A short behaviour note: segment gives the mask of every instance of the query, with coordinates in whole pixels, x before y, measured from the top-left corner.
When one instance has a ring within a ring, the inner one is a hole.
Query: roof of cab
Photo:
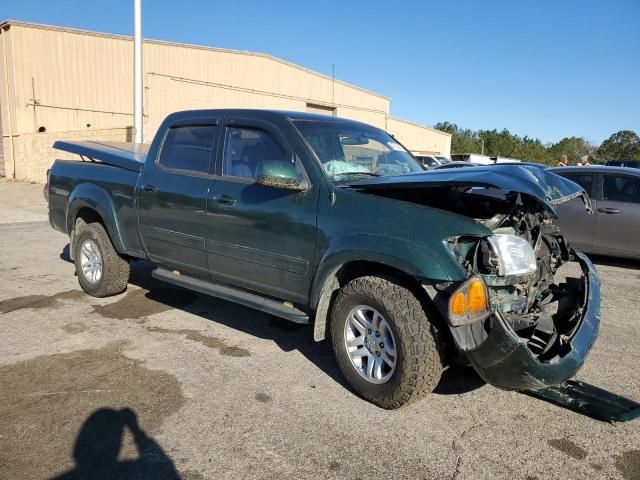
[[[364,126],[376,128],[375,126],[354,120],[326,115],[314,113],[295,111],[260,109],[199,109],[197,110],[188,110],[175,112],[166,117],[175,120],[196,116],[238,116],[251,117],[261,119],[278,118],[283,119],[317,121],[348,124]]]

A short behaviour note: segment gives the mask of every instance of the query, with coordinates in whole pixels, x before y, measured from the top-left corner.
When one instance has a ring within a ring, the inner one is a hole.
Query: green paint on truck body
[[[441,194],[444,190],[495,189],[520,194],[553,216],[554,204],[584,194],[579,186],[533,165],[505,166],[403,174],[367,178],[361,166],[350,177],[339,181],[327,174],[316,152],[297,127],[295,122],[330,123],[369,132],[380,131],[359,122],[303,113],[254,110],[201,110],[169,114],[149,147],[91,142],[57,142],[55,147],[94,160],[90,162],[56,161],[49,174],[50,223],[55,229],[71,235],[78,215],[94,212],[102,221],[118,253],[135,258],[147,258],[162,267],[207,281],[218,282],[269,298],[291,303],[315,316],[317,338],[322,338],[331,294],[338,287],[336,274],[349,265],[373,265],[405,276],[422,285],[446,284],[453,288],[470,277],[466,266],[446,244],[452,237],[485,238],[493,234],[492,230],[474,218],[417,202],[394,198],[394,193],[407,189],[425,196]],[[216,134],[207,152],[209,165],[204,171],[171,170],[158,163],[168,129],[195,125],[209,125]],[[257,181],[228,174],[227,159],[241,154],[227,152],[233,130],[240,128],[267,133],[279,146],[286,163],[269,158],[258,169]],[[474,349],[465,352],[486,380],[504,388],[521,389],[528,374],[540,379],[529,384],[546,387],[545,365],[501,369],[483,362],[494,357],[496,351],[514,351],[518,339],[497,330],[474,361]],[[564,371],[554,364],[553,383],[571,377],[584,358],[597,334],[597,327],[574,336],[582,340]],[[592,291],[594,298],[582,306],[592,319],[599,316],[599,293]],[[364,141],[352,136],[343,144],[354,148]],[[586,271],[592,283],[598,280],[594,269]],[[390,146],[395,151],[404,150],[396,143]],[[499,356],[499,361],[508,362],[508,356]]]

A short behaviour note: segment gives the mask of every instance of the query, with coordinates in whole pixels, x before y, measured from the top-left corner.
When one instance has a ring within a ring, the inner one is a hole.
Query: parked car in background
[[[480,165],[472,162],[458,161],[453,161],[434,167],[434,169],[439,169],[437,170],[443,169],[460,168],[477,166]]]
[[[551,167],[550,171],[573,181],[582,186],[591,198],[593,209],[592,216],[586,212],[580,200],[573,200],[558,207],[557,212],[559,216],[558,222],[561,229],[567,236],[572,246],[589,253],[625,257],[640,258],[640,169],[606,166],[577,167]]]
[[[472,162],[485,165],[489,165],[494,163],[489,156],[477,154],[467,153],[461,154],[451,154],[451,161],[466,162]]]
[[[615,166],[622,167],[635,168],[640,169],[640,160],[610,160],[606,162],[607,167],[608,166]]]
[[[463,154],[452,154],[451,157],[452,161],[463,161],[470,162],[482,165],[489,165],[505,163],[519,163],[521,160],[505,157],[493,157],[485,155],[469,153],[465,153]]]
[[[444,156],[432,155],[422,155],[416,152],[411,152],[414,156],[424,167],[428,169],[437,168],[441,166],[447,164],[452,162],[448,157]]]
[[[493,162],[497,164],[512,163],[521,163],[522,161],[523,160],[507,157],[503,157],[497,156],[495,157],[490,157],[490,158]]]

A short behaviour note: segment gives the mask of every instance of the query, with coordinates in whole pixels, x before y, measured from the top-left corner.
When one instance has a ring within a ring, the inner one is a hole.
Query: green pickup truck
[[[598,277],[589,259],[569,246],[555,224],[555,206],[581,196],[587,210],[591,202],[579,185],[533,165],[504,165],[426,172],[407,150],[386,132],[360,122],[306,113],[252,110],[204,110],[173,113],[165,119],[151,145],[87,142],[56,142],[55,148],[80,155],[83,161],[54,161],[46,188],[51,226],[70,236],[70,250],[82,289],[99,298],[126,290],[131,260],[148,259],[156,265],[153,276],[171,284],[245,305],[299,323],[313,323],[314,340],[330,339],[341,371],[358,394],[383,408],[397,408],[434,390],[448,361],[457,358],[471,364],[485,381],[501,388],[537,392],[563,383],[580,368],[596,337],[599,326],[600,290]],[[582,274],[561,282],[554,280],[559,267],[570,260],[580,265]]]

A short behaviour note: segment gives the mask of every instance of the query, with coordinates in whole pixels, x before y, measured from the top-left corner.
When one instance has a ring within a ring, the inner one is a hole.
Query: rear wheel
[[[75,265],[80,285],[85,292],[96,297],[105,297],[120,293],[126,289],[130,271],[128,260],[119,255],[113,246],[107,233],[102,225],[97,222],[87,224],[82,221],[77,222],[74,242],[75,248]]]
[[[335,300],[330,319],[331,339],[335,355],[341,371],[358,394],[380,407],[389,409],[398,408],[419,398],[432,391],[440,379],[443,367],[442,347],[436,326],[430,321],[423,305],[410,289],[390,279],[371,276],[357,278],[346,285],[340,290]]]

